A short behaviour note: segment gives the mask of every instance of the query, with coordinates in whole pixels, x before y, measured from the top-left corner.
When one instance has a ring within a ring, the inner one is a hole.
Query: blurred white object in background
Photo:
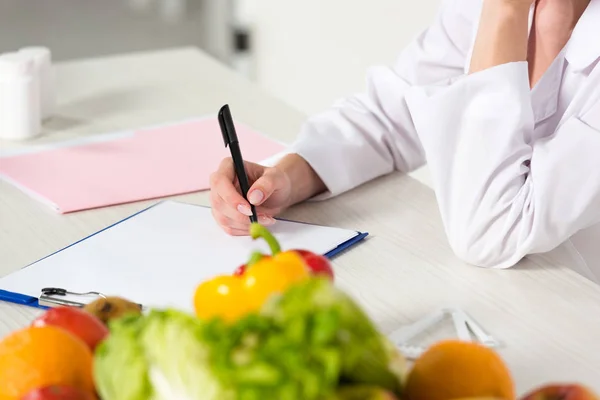
[[[309,115],[320,111],[330,106],[338,99],[365,90],[365,79],[368,68],[378,64],[391,65],[405,46],[432,22],[441,0],[425,0],[417,2],[394,0],[351,1],[345,0],[237,0],[237,14],[243,16],[246,26],[250,29],[253,78],[270,92],[287,103]],[[420,181],[431,186],[431,179],[426,167],[410,174]]]
[[[19,50],[19,52],[29,57],[34,62],[34,80],[39,89],[40,103],[40,115],[43,121],[44,120],[50,117],[54,110],[55,104],[54,79],[52,69],[52,59],[50,50],[45,47],[27,47]]]
[[[127,0],[127,3],[130,9],[138,13],[143,13],[152,15],[155,14],[159,17],[161,22],[165,22],[171,24],[177,24],[182,22],[185,18],[189,10],[189,5],[188,0]]]
[[[233,43],[233,53],[231,59],[231,65],[235,70],[249,79],[253,80],[256,78],[255,61],[253,54],[252,42],[253,36],[251,21],[251,12],[244,6],[248,6],[248,2],[237,0],[230,2],[231,6]]]
[[[40,101],[39,89],[36,80],[34,60],[25,53],[16,52],[0,55],[0,138],[12,140],[24,140],[38,136],[41,132]]]
[[[203,33],[206,39],[204,50],[220,61],[230,66],[234,52],[232,29],[234,19],[233,14],[237,2],[234,0],[203,0],[201,8],[202,12],[206,17],[203,21]]]
[[[251,21],[252,31],[253,54],[256,59],[257,82],[279,97],[307,114],[318,112],[332,105],[335,100],[365,90],[365,77],[369,67],[380,64],[392,65],[404,47],[432,22],[441,0],[426,0],[415,2],[392,0],[349,1],[345,0],[237,0],[247,3],[241,9]]]
[[[128,0],[127,3],[128,3],[130,8],[135,11],[143,11],[149,9],[151,5],[153,2],[153,0]]]
[[[160,0],[159,5],[160,14],[163,20],[168,23],[178,23],[182,21],[185,17],[187,12],[188,4],[187,0]]]

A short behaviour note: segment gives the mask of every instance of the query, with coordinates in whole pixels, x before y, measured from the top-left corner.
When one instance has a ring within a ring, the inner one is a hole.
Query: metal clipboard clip
[[[99,292],[86,292],[84,293],[72,292],[65,289],[49,287],[41,289],[41,294],[39,298],[38,303],[43,306],[50,307],[63,306],[78,307],[80,308],[85,306],[89,302],[82,302],[76,301],[66,298],[66,296],[85,297],[93,296],[97,298],[104,298],[108,297]]]
[[[438,311],[417,321],[410,325],[401,328],[391,333],[389,338],[405,356],[407,359],[414,360],[427,350],[425,346],[411,344],[410,341],[417,337],[441,322],[448,316],[452,319],[458,339],[465,341],[473,341],[473,335],[476,341],[481,344],[490,348],[497,348],[502,347],[502,343],[495,339],[484,331],[483,328],[461,309],[453,308],[446,308]]]
[[[49,307],[65,306],[82,308],[92,301],[101,298],[107,299],[109,297],[97,291],[83,292],[74,292],[61,288],[48,287],[41,290],[41,294],[38,300],[38,304],[42,306]],[[90,301],[78,301],[71,299],[74,297],[78,298],[95,297]],[[144,311],[148,310],[143,305],[138,303],[140,310]]]

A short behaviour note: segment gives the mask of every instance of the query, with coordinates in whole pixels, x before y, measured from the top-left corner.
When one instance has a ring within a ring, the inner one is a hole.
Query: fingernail
[[[272,225],[275,223],[275,219],[271,217],[265,216],[259,216],[259,222],[263,225]]]
[[[259,204],[262,200],[264,198],[264,194],[259,190],[255,190],[251,192],[248,198],[249,202],[255,205]]]
[[[239,204],[237,207],[237,210],[241,213],[247,216],[251,216],[252,214],[251,208],[248,206],[243,204]]]

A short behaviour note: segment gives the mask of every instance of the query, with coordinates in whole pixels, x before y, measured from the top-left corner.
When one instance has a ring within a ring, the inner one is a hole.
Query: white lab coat
[[[323,197],[334,196],[394,170],[409,172],[428,162],[447,235],[454,252],[468,263],[492,268],[509,268],[529,254],[549,252],[562,244],[572,269],[600,283],[600,0],[592,0],[577,26],[568,44],[536,86],[530,90],[527,62],[510,63],[469,75],[468,70],[483,0],[445,0],[434,22],[403,51],[393,68],[377,67],[369,71],[367,92],[343,99],[330,109],[309,118],[290,150],[304,157],[326,184],[328,191]]]

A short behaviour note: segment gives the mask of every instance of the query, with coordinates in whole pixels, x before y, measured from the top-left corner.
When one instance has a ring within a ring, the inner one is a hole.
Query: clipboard
[[[203,280],[219,274],[229,274],[239,265],[246,262],[251,252],[257,250],[269,253],[266,244],[247,237],[231,237],[222,232],[211,217],[210,208],[172,201],[161,201],[0,279],[0,301],[4,301],[44,309],[60,305],[80,307],[102,296],[120,296],[140,304],[143,309],[153,307],[174,307],[192,310],[191,300],[195,286]],[[367,237],[369,233],[278,219],[272,231],[280,241],[283,249],[302,248],[322,254],[331,259],[361,242]],[[210,253],[208,271],[195,270],[196,260],[202,260],[202,250]],[[105,268],[112,268],[113,279],[103,279],[100,275]],[[171,257],[175,259],[168,269],[161,266]],[[129,286],[125,283],[129,280],[139,284]],[[161,243],[168,245],[169,249],[161,249]],[[172,276],[168,270],[173,270]]]

